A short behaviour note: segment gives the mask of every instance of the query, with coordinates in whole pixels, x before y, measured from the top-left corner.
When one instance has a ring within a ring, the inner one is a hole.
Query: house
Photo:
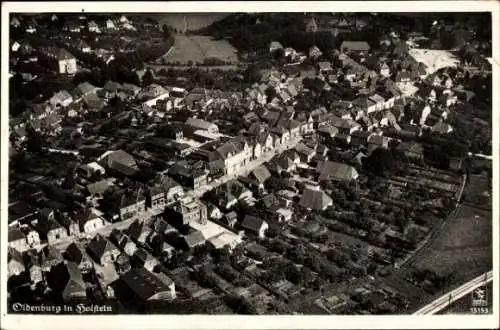
[[[360,108],[368,114],[375,112],[377,109],[377,103],[371,98],[365,95],[358,95],[352,102],[353,106],[359,107]]]
[[[326,76],[332,72],[333,72],[332,64],[330,62],[322,61],[323,62],[318,62],[317,67],[319,73]]]
[[[309,163],[316,154],[316,150],[302,143],[299,143],[295,148],[295,150],[299,156],[302,163]]]
[[[333,126],[338,129],[339,133],[345,135],[349,135],[358,130],[359,130],[360,126],[358,123],[352,120],[348,119],[344,119],[334,116],[332,116],[329,121],[329,123]]]
[[[89,32],[97,33],[101,33],[101,30],[98,24],[94,21],[90,21],[88,24],[88,28]]]
[[[68,237],[68,233],[65,227],[58,222],[54,219],[46,219],[39,222],[38,228],[43,234],[47,240],[48,244],[51,245],[60,240]]]
[[[391,76],[391,72],[389,66],[388,67],[387,63],[383,62],[381,66],[380,65],[380,70],[379,72],[381,76],[386,77],[386,78]]]
[[[155,267],[160,264],[160,262],[148,252],[144,249],[142,248],[138,248],[140,249],[137,249],[133,256],[133,258],[136,262],[138,266],[142,267],[152,272]]]
[[[36,229],[31,226],[27,225],[21,225],[20,230],[25,234],[27,243],[29,248],[35,248],[39,247],[41,243],[41,239],[40,234],[37,227]],[[32,224],[35,224],[39,222],[39,221],[36,222]]]
[[[218,134],[219,130],[217,125],[198,118],[191,117],[184,123],[188,126],[192,127],[197,130],[203,130],[207,131],[212,134]]]
[[[322,211],[333,204],[333,200],[323,191],[318,187],[308,186],[304,191],[299,202],[299,206],[306,209],[316,211]]]
[[[237,180],[231,180],[221,185],[215,189],[215,195],[218,199],[217,204],[225,209],[229,209],[236,205],[240,201],[244,202],[249,203],[253,197],[252,192],[245,187],[242,183]]]
[[[61,252],[56,248],[55,247],[50,245],[46,245],[41,249],[40,254],[40,262],[42,267],[42,271],[46,272],[50,272],[51,268],[59,264],[64,262],[64,259]]]
[[[355,52],[360,53],[365,53],[369,51],[370,47],[368,43],[364,41],[343,41],[340,46],[340,49],[341,53]]]
[[[319,161],[317,165],[316,170],[319,174],[319,181],[326,181],[330,180],[347,182],[355,180],[359,177],[357,170],[353,167],[349,165],[341,163],[329,161]]]
[[[47,281],[49,286],[55,294],[61,297],[64,302],[68,303],[76,301],[81,301],[87,297],[86,286],[80,270],[76,264],[72,262],[68,262],[66,263],[62,263],[52,268],[47,277]]]
[[[88,82],[82,82],[84,83],[80,83],[73,91],[73,95],[74,95],[77,97],[81,97],[86,96],[90,94],[93,94],[97,92],[98,88],[94,86]]]
[[[79,224],[79,228],[80,232],[87,233],[91,233],[98,229],[104,227],[105,223],[104,219],[96,214],[94,211],[89,208],[85,208],[85,209],[72,216],[74,221]]]
[[[395,78],[395,82],[403,85],[411,83],[412,79],[410,72],[409,73],[406,69],[402,69],[402,70],[397,72]]]
[[[116,261],[121,252],[115,245],[98,233],[92,240],[88,243],[87,248],[92,258],[97,262],[102,265],[110,264]]]
[[[184,195],[184,190],[182,186],[177,182],[175,180],[168,176],[163,176],[160,180],[159,184],[162,188],[164,190],[165,198],[166,205],[170,205],[176,201]]]
[[[138,166],[133,156],[132,156],[123,150],[122,149],[114,151],[108,151],[102,155],[98,158],[98,162],[108,169],[113,170],[121,175],[130,176],[136,173],[138,169]]]
[[[122,89],[123,88],[122,85],[116,82],[112,81],[107,81],[105,85],[103,87],[101,91],[104,96],[105,97],[109,99],[110,98],[117,96]]]
[[[153,273],[145,268],[135,268],[126,273],[122,274],[113,286],[116,295],[121,304],[132,310],[143,312],[147,311],[148,307],[152,304],[164,301],[170,301],[175,298],[175,283],[164,274],[163,280],[160,279],[157,273]]]
[[[218,220],[222,219],[223,215],[223,214],[219,208],[215,205],[211,203],[209,204],[208,205],[208,216],[209,218],[214,220]]]
[[[351,134],[351,142],[352,144],[357,146],[366,145],[368,144],[368,138],[373,134],[369,131],[356,131]],[[368,128],[370,130],[371,130],[369,126]]]
[[[7,255],[7,259],[8,279],[12,276],[18,276],[24,272],[25,270],[25,265],[22,254],[19,250],[9,246],[8,248]]]
[[[207,206],[199,200],[187,195],[180,199],[173,205],[166,210],[166,214],[179,223],[183,225],[188,225],[193,222],[201,224],[205,224],[207,221]]]
[[[78,222],[71,218],[68,214],[69,213],[61,213],[57,215],[57,220],[66,230],[69,236],[76,236],[80,234],[80,227]]]
[[[277,52],[275,51],[279,50],[283,49],[283,46],[277,41],[272,41],[270,44],[269,48],[269,52],[272,53]]]
[[[55,94],[49,99],[49,103],[54,107],[61,107],[59,106],[66,107],[73,103],[73,98],[70,93],[65,90],[61,90]]]
[[[146,209],[146,200],[142,192],[142,188],[137,189],[125,190],[118,191],[112,196],[104,202],[107,206],[107,213],[109,218],[112,222],[125,220],[132,219],[139,217]]]
[[[198,246],[200,246],[206,243],[206,240],[201,231],[197,230],[193,230],[188,234],[183,236],[182,241],[183,239],[184,248],[187,250],[191,250]]]
[[[130,256],[134,255],[137,249],[137,245],[133,241],[130,236],[128,236],[124,231],[114,230],[110,233],[110,238],[118,248],[122,251],[127,255]],[[135,238],[141,235],[138,229],[143,228],[149,228],[146,226],[139,226],[139,223],[136,221],[129,226],[128,232],[134,234]],[[150,232],[146,232],[146,237],[144,237],[142,241],[146,241],[147,238],[150,234]]]
[[[78,70],[75,57],[65,49],[56,47],[45,47],[39,49],[40,58],[41,62],[54,69],[61,74],[75,74]]]
[[[110,19],[109,18],[106,22],[106,29],[111,30],[118,30],[118,27],[116,26],[114,21]]]
[[[66,248],[65,253],[67,260],[77,265],[78,268],[84,273],[88,273],[94,268],[94,264],[84,248],[81,247],[74,243],[72,243]]]
[[[225,214],[221,220],[221,222],[229,226],[230,227],[234,228],[234,227],[236,224],[238,219],[237,218],[237,213],[234,211],[232,211],[226,214]]]
[[[273,171],[279,174],[281,174],[281,172],[287,172],[289,173],[295,171],[296,167],[296,163],[289,157],[284,154],[280,154],[280,155],[275,156],[271,161],[269,166],[272,170]]]
[[[234,175],[239,173],[250,161],[252,157],[252,149],[249,143],[244,139],[238,139],[236,138],[223,143],[215,151],[211,153],[212,160],[221,159],[224,161],[224,175]]]
[[[385,99],[381,96],[378,94],[373,94],[369,96],[369,100],[371,100],[375,105],[375,111],[380,111],[384,109],[385,105]],[[369,110],[368,112],[370,112]]]
[[[168,170],[168,174],[175,180],[183,185],[192,189],[197,189],[207,184],[208,178],[208,173],[203,170],[190,168],[180,163],[173,166]]]
[[[368,136],[368,142],[369,148],[375,149],[376,148],[381,148],[388,149],[389,147],[390,138],[383,136],[375,134]]]
[[[265,232],[268,230],[269,226],[267,222],[262,219],[261,218],[250,215],[247,214],[243,220],[241,224],[242,228],[251,233],[258,236],[258,237],[263,238],[265,237]]]
[[[162,209],[166,206],[165,191],[159,186],[154,186],[150,188],[148,192],[151,205],[152,208],[158,209]]]
[[[19,228],[9,228],[8,233],[8,247],[12,248],[20,252],[23,252],[29,248],[28,244],[26,234],[22,232]]]

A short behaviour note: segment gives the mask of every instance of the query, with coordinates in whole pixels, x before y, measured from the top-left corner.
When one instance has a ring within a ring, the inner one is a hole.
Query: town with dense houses
[[[485,239],[491,227],[492,138],[491,27],[473,24],[486,18],[483,14],[414,16],[362,13],[228,13],[227,17],[194,31],[186,13],[181,27],[173,27],[151,15],[109,13],[10,14],[9,75],[8,286],[9,302],[60,304],[109,304],[114,313],[211,314],[409,314],[454,287],[492,269],[491,238]],[[464,235],[462,246],[445,235]],[[481,253],[461,253],[463,246],[480,249]]]

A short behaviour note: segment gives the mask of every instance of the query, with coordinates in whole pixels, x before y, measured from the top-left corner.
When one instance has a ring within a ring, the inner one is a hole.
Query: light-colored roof
[[[324,209],[333,202],[331,198],[323,191],[319,189],[311,187],[307,187],[304,191],[299,202],[299,205],[304,208],[318,211]]]
[[[359,174],[355,168],[349,165],[341,163],[329,161],[319,161],[316,170],[320,173],[319,180],[326,180],[345,181],[356,180]]]

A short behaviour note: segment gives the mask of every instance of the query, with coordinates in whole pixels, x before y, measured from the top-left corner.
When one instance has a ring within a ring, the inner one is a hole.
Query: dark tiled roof
[[[305,208],[313,210],[323,210],[326,206],[332,202],[332,199],[323,191],[318,189],[310,188],[306,188],[302,195],[302,196],[299,202],[299,205]]]
[[[96,257],[100,259],[104,254],[108,251],[116,250],[117,249],[110,241],[99,234],[97,234],[89,243],[87,247],[94,255]]]
[[[257,233],[265,222],[263,219],[250,215],[246,215],[242,223],[242,227],[246,229],[251,230]]]
[[[145,301],[149,299],[158,293],[163,292],[170,291],[168,287],[153,273],[144,268],[137,268],[133,269],[126,273],[121,275],[119,279],[129,290],[134,292],[136,296]]]

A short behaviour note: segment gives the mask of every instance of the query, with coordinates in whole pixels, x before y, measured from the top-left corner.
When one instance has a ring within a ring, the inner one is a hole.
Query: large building
[[[65,49],[60,48],[56,47],[48,47],[40,49],[40,52],[42,60],[45,64],[56,71],[61,74],[74,74],[78,71],[75,57]]]

